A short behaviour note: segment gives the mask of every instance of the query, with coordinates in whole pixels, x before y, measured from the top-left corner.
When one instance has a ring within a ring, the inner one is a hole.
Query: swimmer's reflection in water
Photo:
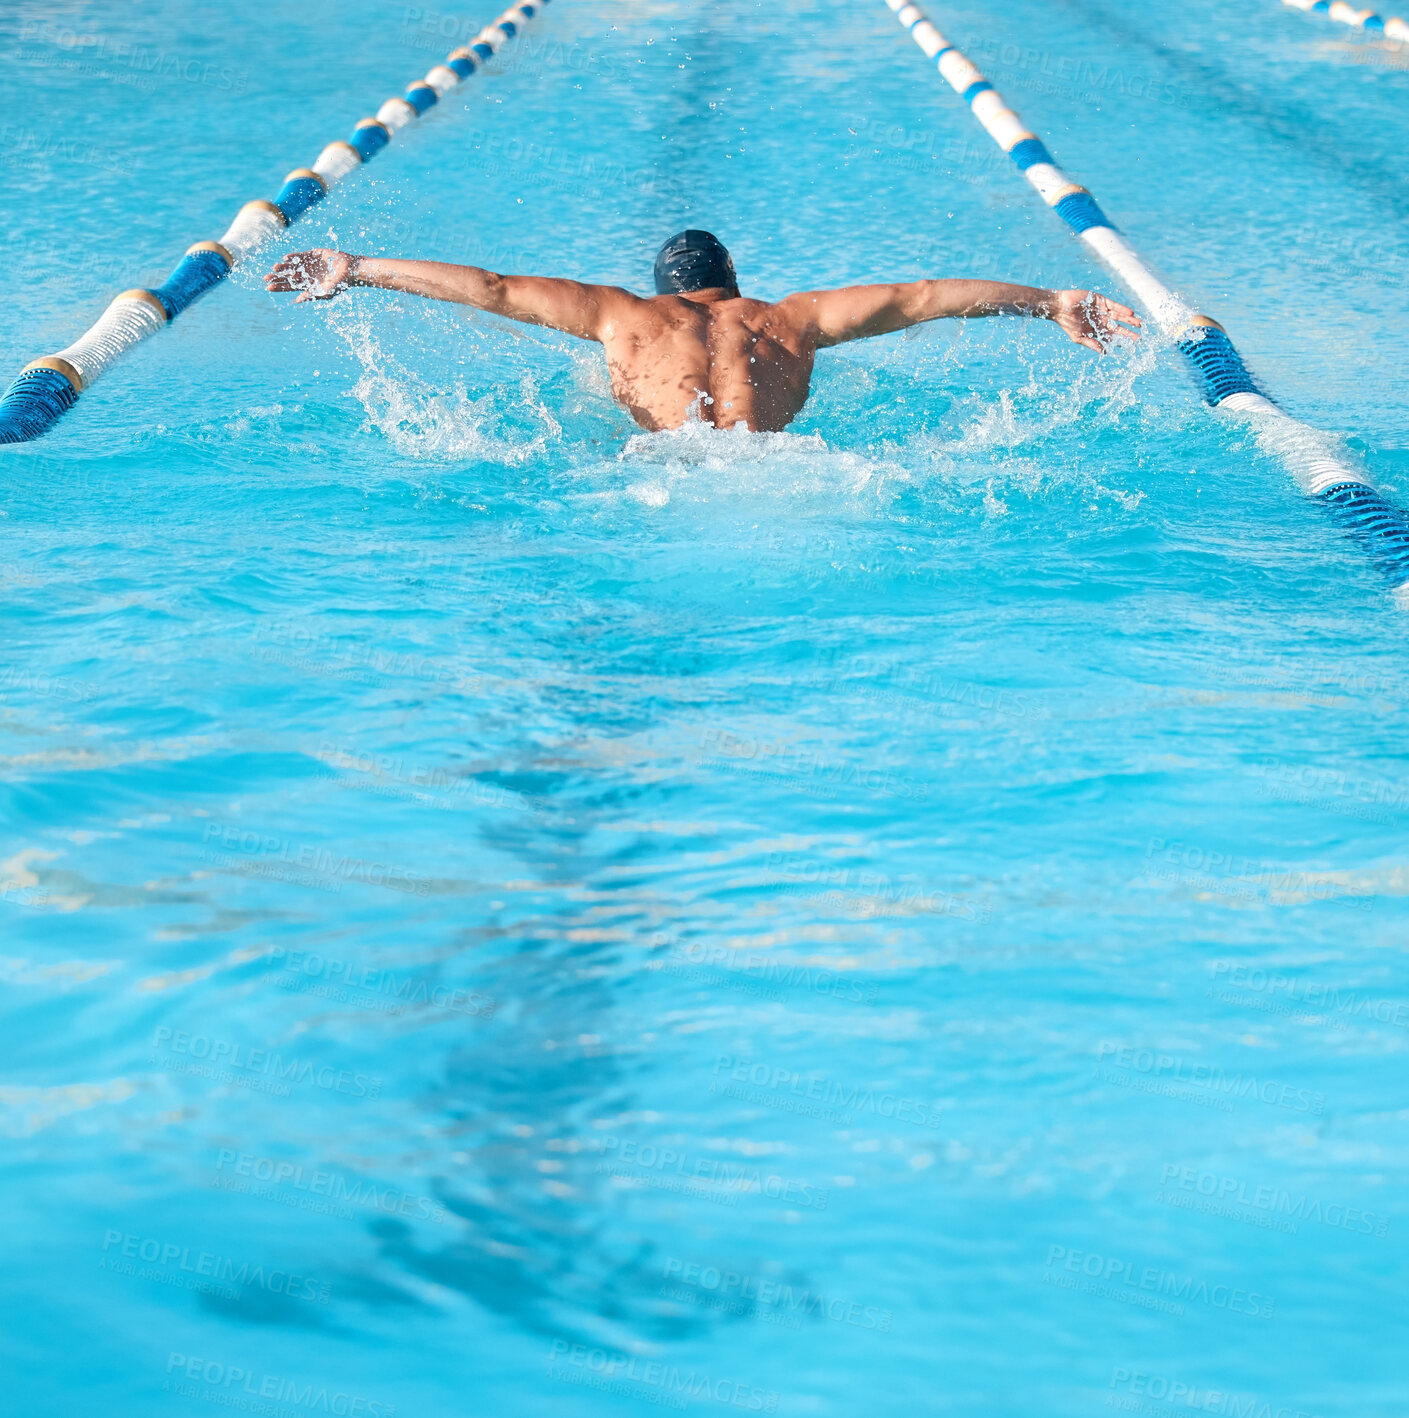
[[[281,258],[265,280],[270,291],[299,291],[298,301],[331,298],[352,287],[376,287],[469,305],[513,319],[545,326],[603,344],[615,397],[647,431],[680,427],[693,413],[720,427],[776,432],[791,422],[807,401],[816,350],[942,318],[1013,314],[1052,320],[1076,343],[1103,354],[1119,335],[1134,340],[1141,322],[1132,310],[1092,291],[1043,289],[974,279],[936,279],[797,292],[773,303],[741,295],[730,254],[711,233],[689,229],[671,238],[659,251],[654,270],[657,295],[643,298],[623,288],[554,278],[500,274],[476,267],[427,261],[369,258],[319,248]]]

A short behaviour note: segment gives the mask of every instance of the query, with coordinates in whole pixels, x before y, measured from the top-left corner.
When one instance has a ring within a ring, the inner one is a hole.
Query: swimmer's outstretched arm
[[[362,257],[323,248],[284,256],[266,277],[266,288],[273,292],[300,291],[297,300],[328,299],[352,287],[371,287],[401,291],[432,299],[467,304],[511,319],[547,326],[584,339],[600,340],[604,325],[625,313],[629,304],[641,304],[640,298],[619,287],[586,284],[566,279],[505,275],[473,266],[427,261]]]
[[[784,312],[812,328],[821,347],[887,333],[938,318],[1002,315],[1021,315],[1052,320],[1075,342],[1103,354],[1118,334],[1136,340],[1140,319],[1131,309],[1087,290],[1048,290],[985,280],[937,279],[905,283],[869,285],[792,294],[777,304]]]

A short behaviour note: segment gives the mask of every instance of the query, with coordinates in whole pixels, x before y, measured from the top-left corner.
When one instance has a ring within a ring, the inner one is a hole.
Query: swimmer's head
[[[735,270],[729,252],[717,238],[705,231],[692,229],[675,234],[661,248],[655,260],[654,275],[657,294],[683,294],[721,286],[735,296],[739,294]]]

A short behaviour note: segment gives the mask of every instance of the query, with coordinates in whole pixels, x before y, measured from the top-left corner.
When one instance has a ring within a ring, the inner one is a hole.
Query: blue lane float
[[[1287,415],[1257,386],[1224,328],[1213,318],[1196,312],[1160,280],[1117,230],[1090,193],[1060,170],[1043,140],[1028,128],[966,56],[947,40],[919,8],[908,0],[885,1],[950,87],[967,102],[973,114],[1055,214],[1105,263],[1174,342],[1196,377],[1206,402],[1218,410],[1240,416],[1253,425],[1259,444],[1281,460],[1307,496],[1320,502],[1336,523],[1361,544],[1396,589],[1396,600],[1409,605],[1409,519],[1377,492],[1364,473],[1344,460],[1330,436]]]
[[[0,400],[0,444],[25,442],[41,436],[74,404],[80,394],[132,347],[161,330],[196,300],[224,280],[233,269],[324,199],[331,188],[385,148],[395,134],[435,106],[440,98],[470,77],[547,4],[549,0],[522,0],[481,31],[471,45],[459,47],[406,90],[404,96],[387,99],[374,116],[360,119],[349,139],[328,144],[312,167],[291,171],[274,201],[258,200],[246,203],[219,241],[201,241],[190,247],[164,283],[152,289],[133,288],[115,297],[96,323],[68,348],[31,362],[19,373]]]
[[[1399,17],[1386,18],[1369,9],[1358,9],[1342,0],[1282,0],[1289,7],[1325,16],[1341,23],[1373,33],[1382,33],[1385,37],[1400,41],[1409,41],[1409,21]]]

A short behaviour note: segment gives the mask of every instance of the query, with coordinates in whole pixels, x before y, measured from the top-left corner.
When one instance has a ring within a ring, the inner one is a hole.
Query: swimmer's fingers
[[[1070,316],[1058,316],[1056,322],[1065,334],[1075,343],[1101,354],[1107,353],[1106,347],[1096,338],[1090,321],[1080,313]]]
[[[1055,321],[1071,341],[1100,354],[1107,354],[1107,347],[1101,337],[1101,328],[1089,303],[1083,301],[1058,311],[1054,317]]]
[[[1137,330],[1143,327],[1143,322],[1140,316],[1131,308],[1112,302],[1111,307],[1117,319],[1127,325],[1132,326]]]
[[[315,278],[309,258],[314,253],[293,253],[280,259],[265,277],[266,287],[269,291],[282,292],[307,289]]]
[[[1054,300],[1043,312],[1057,324],[1072,341],[1098,354],[1108,354],[1115,345],[1117,334],[1136,341],[1141,321],[1134,311],[1093,291],[1075,289],[1053,292]]]
[[[1116,343],[1116,337],[1120,335],[1134,341],[1139,339],[1138,329],[1127,328],[1127,321],[1138,327],[1141,321],[1134,311],[1095,292],[1085,292],[1076,304],[1075,315],[1076,329],[1068,329],[1068,333],[1075,342],[1104,354],[1109,353]]]
[[[1101,320],[1102,333],[1111,337],[1119,334],[1133,341],[1139,340],[1139,330],[1142,326],[1141,318],[1130,308],[1104,297],[1097,297],[1097,310]]]
[[[1132,339],[1139,338],[1134,330],[1126,329],[1120,322],[1127,319],[1138,326],[1139,320],[1133,311],[1095,292],[1084,290],[1058,291],[1050,315],[1073,342],[1100,354],[1110,353],[1117,331]]]
[[[341,253],[316,250],[292,253],[280,259],[266,277],[266,289],[272,292],[299,291],[295,304],[312,299],[330,299],[345,288],[346,271],[338,268],[346,262]]]

